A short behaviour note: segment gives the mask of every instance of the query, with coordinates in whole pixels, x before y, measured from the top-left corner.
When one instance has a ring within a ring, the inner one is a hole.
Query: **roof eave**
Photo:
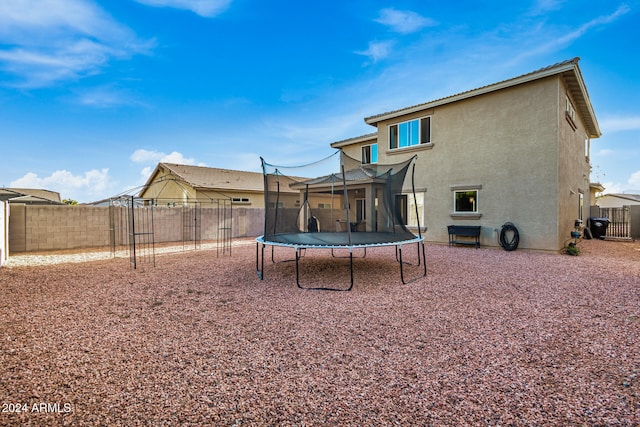
[[[334,142],[329,145],[333,148],[339,148],[357,143],[367,142],[370,141],[377,140],[377,133],[372,133],[368,134],[355,137],[344,140]]]
[[[439,106],[448,104],[504,89],[565,72],[573,70],[576,65],[572,62],[570,63],[561,65],[557,67],[543,70],[493,84],[436,100],[426,103],[391,112],[365,118],[366,123],[372,125],[382,121],[387,120]]]

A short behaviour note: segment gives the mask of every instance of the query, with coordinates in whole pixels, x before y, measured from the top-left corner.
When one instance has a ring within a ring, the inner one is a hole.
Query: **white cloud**
[[[533,9],[531,13],[533,15],[539,15],[547,13],[550,11],[559,10],[566,1],[567,0],[537,0],[534,5]]]
[[[628,183],[631,188],[640,188],[640,170],[633,173],[628,180]]]
[[[154,163],[159,162],[161,158],[165,156],[165,153],[154,151],[147,150],[143,149],[139,149],[134,151],[130,157],[133,162],[140,163]]]
[[[168,7],[180,9],[189,10],[203,17],[213,17],[225,11],[230,5],[232,0],[135,0],[138,2],[149,6],[162,7]]]
[[[393,31],[403,34],[407,34],[416,32],[427,26],[434,26],[438,23],[432,19],[424,17],[412,11],[407,11],[397,10],[393,8],[385,8],[380,11],[379,16],[375,21],[383,25],[387,26]]]
[[[149,166],[145,166],[140,172],[140,181],[141,183],[145,183],[150,176],[153,171],[153,167]]]
[[[161,162],[172,163],[187,165],[206,166],[206,163],[198,162],[193,158],[187,158],[182,153],[175,151],[168,154],[163,152],[143,149],[137,149],[131,154],[130,159],[136,163],[148,164],[140,172],[140,184],[145,183],[150,176],[156,164]]]
[[[602,149],[595,153],[599,156],[606,156],[610,155],[614,153],[614,151],[610,149]]]
[[[96,87],[84,90],[75,97],[74,101],[82,105],[90,107],[103,108],[122,106],[144,106],[145,104],[137,100],[129,93],[127,91],[111,85]]]
[[[635,194],[640,193],[640,169],[630,175],[626,183],[622,184],[618,182],[611,181],[602,183],[605,188],[603,194],[610,194],[633,193]]]
[[[141,42],[129,28],[117,22],[95,3],[89,0],[22,0],[0,2],[0,47],[0,68],[16,77],[16,82],[6,83],[25,88],[45,87],[59,81],[76,79],[99,72],[110,60],[127,58],[134,54],[149,52],[154,42]]]
[[[193,158],[187,158],[182,153],[175,151],[168,154],[161,152],[142,149],[135,150],[130,157],[133,162],[140,163],[155,163],[162,162],[192,165],[205,166],[205,163],[199,163]]]
[[[640,117],[611,117],[613,118],[608,118],[601,121],[600,126],[604,133],[611,132],[623,131],[636,130],[640,130]]]
[[[363,51],[357,51],[354,53],[361,55],[369,57],[372,62],[374,63],[382,59],[386,58],[389,54],[393,45],[393,41],[384,41],[382,42],[370,42],[367,50]]]
[[[581,25],[573,31],[562,30],[562,34],[551,30],[544,26],[535,26],[533,31],[528,38],[536,43],[529,48],[526,46],[521,47],[522,53],[513,57],[511,63],[517,63],[528,57],[546,54],[562,50],[594,28],[604,26],[615,21],[632,10],[627,4],[622,4],[612,14],[599,16]]]
[[[87,171],[82,175],[76,175],[66,170],[58,170],[46,177],[40,177],[31,171],[22,177],[12,182],[9,186],[20,188],[39,188],[51,190],[60,193],[62,199],[71,198],[83,202],[90,201],[91,198],[96,199],[104,196],[112,185],[108,167],[101,169],[94,169]]]

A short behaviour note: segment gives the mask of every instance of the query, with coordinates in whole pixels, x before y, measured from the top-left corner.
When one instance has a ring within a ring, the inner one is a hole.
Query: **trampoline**
[[[416,198],[413,180],[416,156],[397,164],[364,164],[339,150],[330,157],[308,165],[289,167],[271,165],[261,158],[264,178],[265,210],[265,223],[264,234],[256,239],[256,272],[262,281],[265,277],[265,246],[271,246],[271,263],[295,262],[296,284],[300,289],[350,291],[354,284],[354,250],[362,249],[364,258],[369,248],[394,246],[402,283],[407,284],[427,275],[424,239],[420,223],[421,209]],[[300,280],[301,260],[309,249],[330,249],[334,258],[349,258],[350,284],[340,287],[318,287],[302,285]],[[274,247],[293,248],[294,256],[290,259],[275,261]],[[413,262],[403,261],[403,246],[416,244],[417,254]],[[327,164],[334,166],[339,163],[340,172],[322,175],[316,178],[308,178],[316,171],[328,170]],[[348,249],[348,256],[335,256],[335,249]],[[413,271],[415,277],[408,279],[404,276],[408,265]],[[410,219],[415,224],[416,235],[405,225]],[[409,170],[411,180],[407,179]]]

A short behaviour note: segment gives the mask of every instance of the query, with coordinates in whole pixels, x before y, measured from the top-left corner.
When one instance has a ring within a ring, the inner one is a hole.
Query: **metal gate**
[[[607,237],[630,239],[632,235],[631,232],[631,221],[630,206],[622,206],[624,207],[608,208],[599,208],[599,217],[607,218],[609,222],[606,234]]]

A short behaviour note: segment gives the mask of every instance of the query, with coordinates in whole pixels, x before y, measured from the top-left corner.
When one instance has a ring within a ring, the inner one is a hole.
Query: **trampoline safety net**
[[[277,166],[268,163],[261,158],[264,178],[265,210],[264,234],[256,239],[256,271],[260,279],[264,280],[264,249],[267,244],[271,246],[271,260],[275,263],[273,246],[295,248],[296,282],[299,288],[322,290],[351,290],[354,282],[353,248],[364,248],[364,255],[369,247],[395,245],[402,283],[408,283],[426,275],[426,264],[424,243],[418,222],[417,237],[405,225],[410,214],[409,206],[415,206],[415,218],[417,222],[418,215],[413,178],[416,156],[396,164],[364,164],[339,150],[333,155],[313,164],[296,167]],[[300,261],[305,250],[311,248],[331,248],[332,257],[334,248],[349,248],[350,284],[347,288],[303,287],[299,280]],[[416,243],[418,250],[415,264],[403,261],[402,246],[407,243]],[[405,280],[403,269],[404,264],[421,266],[421,275],[410,280]],[[327,171],[335,170],[337,165],[340,171],[331,173]],[[411,176],[410,185],[404,181]]]
[[[416,206],[408,197],[415,197],[410,183],[404,184],[409,169],[415,162],[415,156],[398,164],[364,164],[339,150],[333,155],[318,162],[304,166],[290,167],[271,165],[261,158],[264,175],[265,197],[265,216],[264,241],[276,244],[310,246],[352,246],[390,244],[401,241],[412,240],[416,237],[405,225],[410,206]],[[329,171],[337,166],[340,171],[313,177],[317,171]]]

